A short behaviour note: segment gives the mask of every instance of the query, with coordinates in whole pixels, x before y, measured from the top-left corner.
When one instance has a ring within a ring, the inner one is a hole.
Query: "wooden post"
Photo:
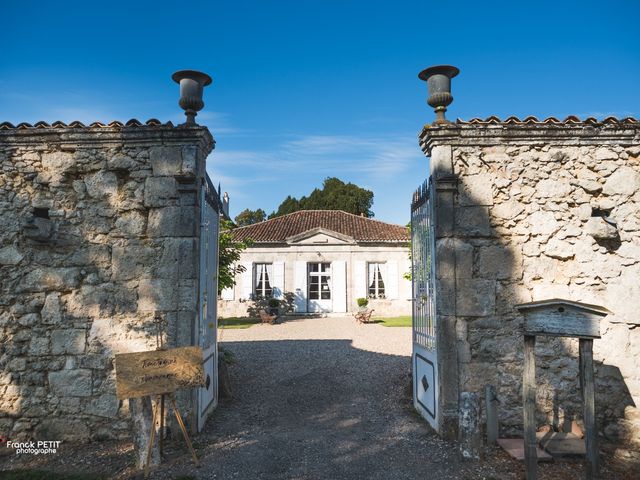
[[[579,357],[580,381],[583,400],[583,417],[585,429],[586,455],[587,462],[586,469],[586,480],[598,479],[599,473],[598,440],[595,413],[595,393],[593,363],[593,339],[579,339]]]
[[[525,469],[527,480],[537,480],[537,450],[535,411],[536,390],[535,377],[535,336],[531,335],[524,335],[524,359],[523,382],[524,436]]]
[[[497,398],[495,388],[491,385],[485,385],[485,397],[486,425],[487,443],[490,445],[494,445],[498,439],[499,430],[497,408]]]

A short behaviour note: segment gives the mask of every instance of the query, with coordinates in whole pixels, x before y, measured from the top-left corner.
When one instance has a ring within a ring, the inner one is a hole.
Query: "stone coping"
[[[418,136],[420,145],[424,153],[429,156],[434,145],[446,145],[462,147],[471,146],[522,145],[535,146],[548,144],[566,146],[599,145],[613,144],[622,146],[633,145],[640,145],[640,120],[631,117],[620,119],[609,117],[601,121],[592,117],[582,120],[572,115],[561,121],[553,116],[543,120],[530,116],[522,120],[513,116],[503,120],[492,116],[485,119],[476,118],[466,121],[458,119],[455,123],[435,125],[425,125]]]
[[[76,147],[85,148],[89,147],[102,148],[106,145],[120,145],[137,146],[194,143],[207,152],[211,151],[216,143],[207,127],[196,125],[192,126],[182,125],[175,126],[170,122],[163,123],[155,119],[151,119],[144,123],[134,119],[124,122],[114,121],[107,124],[96,122],[86,125],[78,121],[67,124],[58,120],[53,123],[39,122],[35,124],[21,123],[16,126],[8,122],[0,123],[0,141],[6,145],[19,146],[49,144],[55,144],[72,149]]]

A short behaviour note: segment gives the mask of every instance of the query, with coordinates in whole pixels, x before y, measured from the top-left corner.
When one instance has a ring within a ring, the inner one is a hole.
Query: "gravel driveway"
[[[157,474],[153,478],[172,478],[175,474],[192,475],[197,478],[234,479],[331,479],[368,480],[421,479],[522,479],[522,466],[499,451],[491,450],[488,461],[479,464],[459,463],[456,445],[444,441],[432,433],[412,409],[410,383],[411,328],[390,328],[375,324],[359,325],[350,317],[291,320],[279,325],[258,325],[245,330],[222,330],[221,345],[235,354],[236,362],[230,369],[235,398],[221,404],[197,441],[203,466],[196,470],[186,458]],[[545,475],[544,468],[539,478],[575,478],[576,470],[565,477],[565,467]]]

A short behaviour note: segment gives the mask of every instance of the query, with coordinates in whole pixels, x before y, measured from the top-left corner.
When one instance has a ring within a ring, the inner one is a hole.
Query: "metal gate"
[[[430,177],[414,193],[411,206],[412,275],[413,339],[412,367],[413,373],[413,398],[415,408],[435,430],[439,430],[439,413],[438,404],[439,397],[437,349],[435,299],[435,254],[434,188]]]
[[[205,183],[201,191],[200,263],[199,292],[198,339],[204,355],[205,387],[200,388],[198,392],[198,431],[202,430],[207,417],[216,406],[218,399],[218,377],[217,316],[218,262],[218,245],[220,217],[219,212],[219,198],[207,174]]]

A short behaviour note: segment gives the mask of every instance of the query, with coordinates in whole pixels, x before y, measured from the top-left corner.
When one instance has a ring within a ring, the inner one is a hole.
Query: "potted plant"
[[[359,311],[366,311],[369,301],[367,298],[361,297],[362,298],[357,298],[356,301],[358,305],[359,309]]]
[[[272,315],[279,315],[280,300],[279,300],[275,298],[271,298],[268,300],[269,312]]]

